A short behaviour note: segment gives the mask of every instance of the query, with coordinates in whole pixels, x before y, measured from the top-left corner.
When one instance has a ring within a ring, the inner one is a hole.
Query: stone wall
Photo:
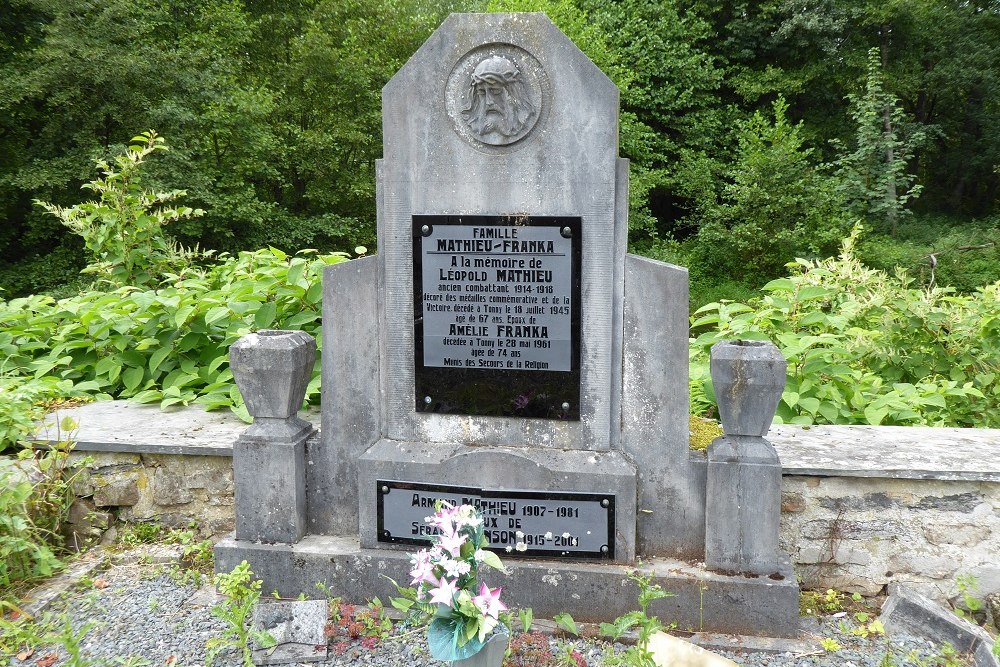
[[[1000,593],[1000,462],[1000,430],[841,426],[804,427],[774,426],[768,436],[779,453],[783,469],[781,545],[791,555],[795,571],[804,587],[878,593],[889,581],[910,582],[923,593],[940,601],[956,597],[956,575],[971,574],[978,578],[980,596]],[[86,497],[74,517],[113,512],[126,520],[158,520],[167,525],[184,527],[195,521],[204,535],[220,536],[233,530],[232,442],[246,426],[231,414],[188,409],[163,413],[155,406],[137,406],[118,400],[81,406],[50,417],[50,423],[69,415],[81,425],[74,457],[92,456],[93,468],[81,480],[80,490]]]
[[[927,595],[941,601],[957,596],[956,576],[968,573],[978,577],[981,594],[1000,592],[1000,483],[986,482],[849,477],[784,476],[782,492],[782,548],[792,555],[794,568],[804,588],[824,589],[830,588],[869,595],[879,593],[890,581],[910,583]]]
[[[94,522],[99,529],[110,513],[127,522],[156,521],[167,527],[185,528],[195,523],[201,536],[221,536],[234,530],[232,457],[226,456],[78,451],[71,453],[71,462],[78,464],[89,458],[90,463],[77,478],[75,489],[79,498],[71,513],[71,526],[85,539],[91,531],[87,528]]]

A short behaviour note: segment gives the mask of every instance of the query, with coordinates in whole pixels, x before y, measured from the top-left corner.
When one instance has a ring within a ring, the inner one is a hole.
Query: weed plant
[[[61,430],[66,432],[67,438],[48,449],[23,449],[14,457],[0,457],[0,591],[5,591],[0,600],[12,595],[36,579],[50,575],[63,566],[59,556],[64,550],[60,529],[74,500],[73,483],[87,462],[73,469],[69,465],[69,454],[72,449],[71,433],[77,425],[67,418],[60,423]]]
[[[253,643],[264,649],[275,645],[275,639],[266,632],[256,631],[250,625],[250,615],[255,605],[260,598],[261,581],[253,579],[253,574],[247,561],[243,561],[230,572],[216,575],[215,583],[221,593],[226,596],[227,600],[211,609],[212,615],[225,622],[226,626],[221,637],[213,637],[207,642],[206,667],[210,667],[220,652],[227,649],[235,649],[239,654],[242,667],[252,667],[253,663],[252,657]]]

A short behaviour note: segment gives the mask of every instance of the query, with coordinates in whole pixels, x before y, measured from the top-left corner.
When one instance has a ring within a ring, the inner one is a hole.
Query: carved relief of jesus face
[[[465,107],[462,114],[471,130],[480,137],[485,139],[494,134],[510,137],[518,134],[535,113],[535,109],[530,100],[528,91],[521,78],[517,67],[509,60],[501,56],[492,56],[481,61],[471,75]]]

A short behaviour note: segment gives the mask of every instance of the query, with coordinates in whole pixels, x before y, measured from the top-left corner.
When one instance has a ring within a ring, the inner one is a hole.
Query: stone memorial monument
[[[450,16],[383,89],[384,158],[377,163],[378,255],[328,267],[324,278],[321,435],[300,428],[294,414],[266,415],[235,452],[238,515],[236,535],[216,548],[216,568],[225,572],[245,558],[268,590],[310,595],[319,581],[349,600],[393,594],[389,577],[408,584],[409,554],[430,539],[424,521],[438,499],[479,505],[485,515],[487,536],[511,569],[502,583],[509,604],[532,607],[537,617],[567,611],[579,620],[607,620],[636,607],[636,590],[626,576],[637,564],[677,596],[655,602],[652,612],[685,628],[787,636],[797,633],[798,589],[789,564],[765,538],[750,561],[725,545],[729,527],[761,517],[776,527],[779,506],[743,507],[757,502],[754,488],[726,488],[727,480],[763,480],[767,504],[775,498],[774,476],[745,474],[738,452],[720,462],[711,493],[737,499],[712,505],[715,561],[705,570],[707,460],[688,449],[688,290],[686,269],[626,254],[628,162],[618,157],[618,91],[611,81],[542,14],[467,14]],[[253,392],[275,381],[274,368],[261,363],[263,381],[246,369],[240,390]],[[233,353],[257,344],[239,342]]]

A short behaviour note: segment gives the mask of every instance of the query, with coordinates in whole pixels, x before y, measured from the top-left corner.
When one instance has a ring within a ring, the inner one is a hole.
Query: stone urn
[[[242,337],[230,347],[230,368],[249,412],[255,418],[286,420],[294,418],[302,404],[315,361],[317,345],[313,337],[302,331],[262,330]]]
[[[787,362],[776,346],[770,342],[746,340],[722,340],[711,347],[710,371],[724,433],[728,436],[752,436],[763,437],[769,429],[786,382]]]

